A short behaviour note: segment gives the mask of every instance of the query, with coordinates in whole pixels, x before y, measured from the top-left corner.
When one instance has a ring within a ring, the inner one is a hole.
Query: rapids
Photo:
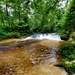
[[[22,39],[25,40],[32,39],[45,40],[52,40],[61,41],[61,39],[59,35],[55,33],[49,33],[45,34],[34,34],[28,37]]]

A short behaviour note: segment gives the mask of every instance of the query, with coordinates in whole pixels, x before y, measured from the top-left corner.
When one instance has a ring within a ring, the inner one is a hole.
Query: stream
[[[56,33],[51,33],[53,34],[35,34],[25,38],[19,39],[13,39],[5,40],[0,42],[0,75],[67,75],[67,74],[63,68],[57,67],[53,65],[55,65],[57,64],[61,61],[62,57],[60,56],[58,56],[57,51],[58,53],[58,48],[63,42],[60,38]]]

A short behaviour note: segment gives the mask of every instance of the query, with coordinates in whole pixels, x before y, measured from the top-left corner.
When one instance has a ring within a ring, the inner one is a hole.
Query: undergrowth
[[[71,74],[75,72],[75,44],[73,44],[69,42],[62,44],[59,49],[59,52],[60,54],[63,58],[59,65],[62,65],[69,74]]]

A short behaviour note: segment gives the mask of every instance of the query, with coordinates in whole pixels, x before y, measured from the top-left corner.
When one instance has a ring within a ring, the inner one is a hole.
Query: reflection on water
[[[34,40],[19,41],[9,44],[1,44],[0,47],[0,51],[1,49],[0,54],[0,75],[66,75],[66,71],[65,73],[64,69],[53,66],[55,64],[60,63],[58,62],[62,59],[57,55],[57,47],[60,46],[61,42],[62,43],[61,41],[57,41],[43,40],[42,41],[36,40],[32,39]],[[2,48],[7,49],[4,51],[2,51]]]

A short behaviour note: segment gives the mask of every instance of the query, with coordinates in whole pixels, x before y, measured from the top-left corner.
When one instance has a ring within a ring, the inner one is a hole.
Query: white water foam
[[[22,39],[23,41],[26,40],[33,39],[44,40],[44,39],[47,40],[52,40],[61,41],[61,39],[59,35],[55,33],[49,33],[51,34],[47,33],[49,34],[34,34],[28,37]]]

